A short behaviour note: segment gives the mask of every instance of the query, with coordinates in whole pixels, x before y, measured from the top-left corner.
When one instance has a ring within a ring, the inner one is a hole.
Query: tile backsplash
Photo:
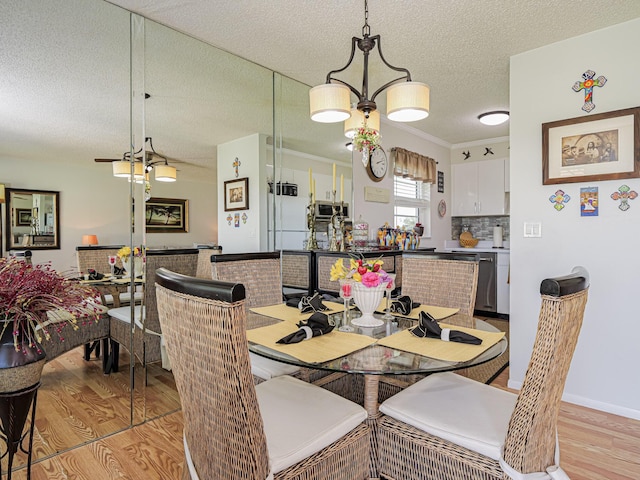
[[[510,240],[509,216],[492,216],[490,217],[452,217],[452,239],[457,240],[461,234],[463,225],[469,225],[469,230],[472,234],[474,238],[481,240],[493,240],[493,228],[497,225],[503,226],[503,240],[506,241]]]

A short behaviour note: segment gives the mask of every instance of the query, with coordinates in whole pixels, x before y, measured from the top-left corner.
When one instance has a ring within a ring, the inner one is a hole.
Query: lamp
[[[482,114],[478,116],[480,122],[486,125],[493,126],[501,124],[505,122],[509,119],[509,111],[493,111],[487,112]]]
[[[155,173],[155,180],[163,182],[176,182],[177,173],[176,168],[167,164],[159,164],[154,167]]]
[[[176,168],[168,164],[168,158],[156,152],[153,146],[152,137],[146,137],[145,144],[148,143],[150,150],[144,152],[144,157],[138,156],[144,150],[142,148],[133,154],[135,160],[134,167],[134,181],[137,183],[143,183],[148,180],[148,172],[155,168],[155,177],[156,181],[171,182],[177,181],[177,172]],[[131,153],[126,151],[121,161],[112,161],[113,176],[117,177],[130,179],[131,175],[131,168],[130,163]],[[153,158],[158,156],[159,160]]]
[[[378,94],[388,88],[387,97],[387,115],[390,120],[403,122],[420,120],[427,117],[429,113],[429,87],[425,84],[412,81],[410,72],[405,68],[393,66],[386,61],[381,50],[381,35],[370,36],[370,28],[368,24],[368,4],[365,0],[365,22],[362,28],[362,38],[352,37],[351,53],[348,63],[341,69],[330,71],[327,75],[325,84],[314,87],[310,90],[310,114],[312,120],[327,123],[342,121],[349,118],[350,107],[349,98],[349,90],[355,94],[358,99],[357,108],[367,119],[377,108],[375,101]],[[381,86],[369,98],[368,73],[369,52],[377,46],[379,57],[384,64],[392,70],[402,72],[403,75]],[[354,58],[356,46],[364,54],[364,67],[362,87],[362,93],[346,82],[332,76],[343,71],[350,66]]]
[[[354,138],[358,129],[362,127],[366,123],[367,127],[380,132],[380,114],[376,111],[371,111],[368,119],[364,117],[364,112],[359,111],[354,105],[351,110],[351,117],[344,121],[344,135],[348,138]]]
[[[97,235],[93,234],[86,234],[82,236],[82,245],[98,245],[98,240]]]

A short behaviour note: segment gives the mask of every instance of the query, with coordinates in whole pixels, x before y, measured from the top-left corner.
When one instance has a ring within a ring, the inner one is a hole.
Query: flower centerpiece
[[[363,126],[357,129],[356,134],[353,139],[353,145],[356,150],[362,152],[362,156],[363,164],[366,166],[371,152],[379,147],[380,139],[380,135],[378,131],[368,127],[364,124]]]
[[[382,269],[383,262],[380,258],[373,260],[367,260],[363,258],[350,258],[349,269],[346,268],[341,257],[331,266],[330,277],[332,281],[340,281],[341,285],[345,283],[351,286],[350,290],[356,305],[363,315],[351,321],[353,325],[371,327],[382,325],[382,321],[374,317],[373,313],[380,304],[385,291],[394,281],[393,276]]]
[[[47,265],[31,265],[15,258],[0,258],[0,351],[0,392],[16,391],[34,384],[39,380],[45,358],[45,353],[40,343],[43,339],[50,340],[52,329],[63,342],[63,328],[69,325],[74,329],[79,329],[78,322],[81,317],[83,322],[96,318],[107,309],[97,302],[98,292],[93,288],[61,275]],[[15,367],[27,367],[27,371]]]
[[[121,260],[124,268],[127,273],[127,276],[131,276],[132,268],[132,264],[133,264],[134,278],[142,275],[143,254],[144,252],[141,247],[134,247],[133,251],[129,246],[124,246],[118,250],[117,255]],[[133,257],[133,263],[131,259],[131,258]]]

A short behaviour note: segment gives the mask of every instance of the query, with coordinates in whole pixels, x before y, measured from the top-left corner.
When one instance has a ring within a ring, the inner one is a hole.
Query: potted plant
[[[143,249],[140,247],[134,247],[133,251],[129,246],[124,246],[118,250],[117,255],[121,260],[127,276],[140,277],[143,273]]]
[[[362,152],[362,160],[364,165],[366,166],[369,159],[369,155],[377,148],[379,147],[380,139],[380,135],[378,131],[368,127],[365,123],[363,126],[357,129],[356,134],[353,139],[353,145],[356,150]]]
[[[91,287],[60,275],[48,265],[31,265],[15,258],[0,258],[0,392],[15,392],[38,383],[45,360],[45,353],[40,342],[51,339],[52,330],[63,341],[62,328],[68,325],[75,329],[79,328],[78,321],[81,317],[85,321],[97,317],[107,309],[98,303],[98,292]]]

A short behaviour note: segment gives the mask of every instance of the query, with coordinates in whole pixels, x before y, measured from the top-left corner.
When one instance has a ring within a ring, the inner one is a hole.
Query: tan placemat
[[[409,315],[405,316],[398,313],[390,312],[393,316],[400,316],[406,318],[419,319],[419,314],[423,311],[429,313],[434,319],[439,320],[449,317],[459,312],[459,308],[451,308],[425,305],[421,305],[418,307],[413,309]],[[386,300],[384,297],[376,311],[381,312],[385,312],[386,308]]]
[[[505,336],[505,332],[491,332],[449,325],[441,323],[440,327],[466,332],[479,338],[482,340],[482,344],[476,345],[443,341],[439,339],[415,337],[409,330],[405,330],[379,340],[377,344],[404,351],[440,360],[456,362],[464,362],[472,359],[484,352],[497,343]]]
[[[250,309],[252,312],[278,319],[297,323],[299,321],[308,319],[312,313],[301,314],[299,310],[283,303],[262,307],[255,307]],[[323,303],[329,310],[324,311],[321,313],[330,314],[341,312],[344,310],[343,304],[333,302],[323,301]]]
[[[321,363],[347,355],[375,343],[375,339],[364,335],[335,331],[294,344],[277,344],[276,341],[298,329],[293,323],[284,321],[276,324],[247,331],[247,337],[249,341],[289,355],[306,363]]]

